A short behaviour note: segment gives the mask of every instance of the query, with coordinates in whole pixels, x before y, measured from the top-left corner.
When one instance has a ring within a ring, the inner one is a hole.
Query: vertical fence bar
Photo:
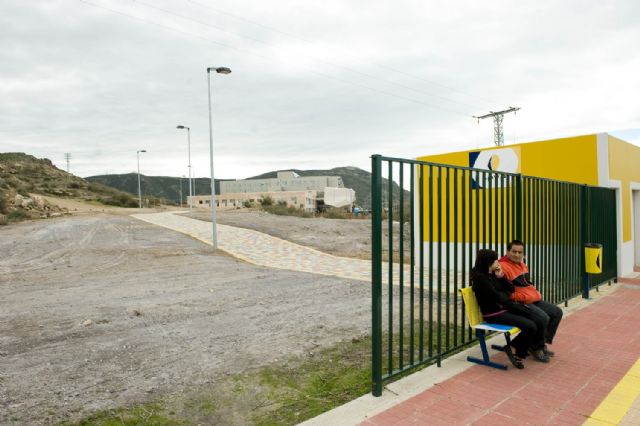
[[[560,237],[559,239],[560,231],[559,222],[561,217],[560,214],[560,204],[558,196],[558,193],[560,186],[558,182],[553,182],[553,193],[554,203],[553,210],[555,214],[553,216],[553,251],[554,249],[553,258],[553,303],[558,303],[559,300],[558,295],[558,284],[560,281]]]
[[[531,184],[531,237],[532,247],[528,254],[529,258],[528,262],[531,272],[533,281],[537,284],[538,277],[537,274],[537,247],[538,243],[537,236],[538,223],[537,210],[538,206],[537,199],[537,180],[530,178]]]
[[[473,177],[473,171],[469,169],[469,185],[467,191],[468,191],[469,213],[468,234],[469,238],[468,247],[468,269],[469,273],[472,270],[473,264],[474,230],[473,224],[474,222],[474,199],[473,194],[474,188],[477,188],[476,182]],[[467,325],[467,332],[468,340],[472,340],[472,331],[471,327]],[[477,211],[477,204],[476,206],[476,213]],[[476,239],[476,245],[477,243],[477,237]],[[468,285],[471,285],[470,281]],[[477,189],[476,192],[477,195]]]
[[[488,186],[487,178],[489,173],[483,172],[483,206],[482,211],[483,247],[489,248],[490,239],[489,236],[489,224],[487,219],[488,213],[488,197],[489,195],[487,190]]]
[[[433,211],[433,166],[429,165],[429,170],[429,293],[428,316],[429,320],[428,339],[428,356],[432,357],[433,339],[432,325],[433,323],[433,255],[434,231],[433,224],[434,220]]]
[[[443,181],[442,176],[442,168],[441,165],[438,169],[438,198],[437,221],[437,231],[438,235],[437,248],[437,325],[437,365],[440,366],[441,342],[441,329],[442,331],[441,323],[441,303],[442,263],[442,243],[443,239],[442,218],[442,185]],[[433,294],[433,285],[430,288],[430,294]]]
[[[588,189],[586,185],[581,185],[581,210],[580,215],[581,231],[581,235],[579,247],[580,255],[580,266],[583,286],[582,287],[582,296],[585,300],[589,298],[589,285],[588,276],[585,271],[585,265],[584,246],[588,241],[588,228],[589,224],[587,219],[588,217]]]
[[[454,250],[454,258],[453,262],[454,268],[454,286],[453,291],[454,321],[453,319],[454,327],[454,339],[453,346],[457,348],[458,342],[458,301],[457,297],[458,293],[458,229],[459,222],[458,211],[458,199],[459,195],[458,188],[458,169],[454,169],[454,234],[453,238]]]
[[[424,361],[424,236],[425,210],[424,201],[426,197],[424,191],[425,187],[424,178],[424,166],[420,164],[420,182],[419,186],[420,190],[420,204],[419,209],[420,220],[419,229],[420,235],[419,242],[420,246],[419,255],[419,361]],[[428,238],[432,239],[432,234],[430,233]]]
[[[481,209],[480,204],[480,193],[481,195],[480,184],[481,183],[480,176],[481,176],[480,172],[476,171],[476,186],[475,190],[476,194],[476,202],[475,206],[476,218],[475,222],[476,234],[476,248],[475,252],[477,253],[480,248],[480,213]],[[471,262],[471,255],[470,260]]]
[[[411,214],[410,229],[410,339],[409,343],[410,351],[409,357],[410,357],[409,363],[413,366],[415,359],[415,344],[414,339],[415,333],[414,324],[415,320],[414,316],[415,304],[415,222],[416,218],[415,203],[415,166],[410,163],[410,210]]]
[[[486,248],[495,250],[494,246],[493,235],[493,216],[494,218],[493,209],[493,181],[494,175],[488,171],[487,175],[488,181],[488,187],[486,191],[488,196],[487,203],[487,207],[486,211],[485,222],[487,222],[487,231],[485,245]]]
[[[463,168],[461,179],[461,233],[461,288],[466,288],[466,256],[465,258],[466,250],[466,244],[471,243],[467,241],[466,226],[467,211],[469,211],[469,217],[471,216],[471,212],[467,207],[466,176],[466,170]],[[466,324],[466,319],[464,307],[461,306],[461,320],[462,328],[461,337],[462,343],[466,342],[464,330],[464,324]]]
[[[501,175],[495,173],[493,174],[494,186],[494,212],[491,219],[494,223],[494,233],[493,238],[494,242],[493,246],[493,250],[500,254],[500,245],[499,237],[500,217],[502,216],[502,212],[499,209],[499,202],[501,194],[499,183],[500,181]]]
[[[523,212],[522,199],[522,175],[518,174],[516,177],[516,213],[516,228],[515,232],[517,240],[522,240],[523,236],[523,225],[522,216]]]
[[[372,155],[372,186],[371,190],[372,198],[372,310],[372,394],[375,396],[380,396],[382,392],[382,282],[382,220],[381,195],[382,191],[381,178],[381,157],[378,155]]]
[[[388,160],[388,179],[387,210],[388,232],[388,288],[388,360],[388,374],[392,374],[393,370],[393,222],[392,218],[393,214],[393,162]]]
[[[445,216],[446,238],[446,264],[445,268],[446,278],[446,284],[445,289],[446,293],[445,298],[446,303],[445,316],[446,329],[445,330],[445,350],[449,350],[450,343],[449,336],[449,329],[450,309],[449,305],[450,297],[449,299],[450,281],[450,230],[451,226],[450,213],[450,190],[451,192],[450,183],[450,173],[451,169],[447,166],[446,171],[446,185],[445,189],[446,211]],[[441,322],[439,318],[439,329],[441,329]],[[440,301],[439,306],[443,305]]]
[[[428,352],[430,358],[433,353],[433,334],[431,331],[431,325],[433,321],[432,303],[433,293],[433,241],[435,237],[433,231],[433,166],[429,166],[429,327],[427,339],[429,343]]]
[[[399,312],[398,316],[399,332],[398,338],[399,344],[399,350],[398,359],[399,369],[403,371],[404,361],[403,357],[404,353],[404,162],[398,162],[399,168],[399,204],[398,208],[399,214],[398,246],[399,260],[398,272],[399,278]]]
[[[506,211],[506,205],[505,201],[506,197],[506,178],[504,175],[500,175],[500,214],[501,212],[500,220],[499,245],[500,251],[500,255],[504,254],[505,248],[504,244],[506,239],[506,222],[507,218]]]

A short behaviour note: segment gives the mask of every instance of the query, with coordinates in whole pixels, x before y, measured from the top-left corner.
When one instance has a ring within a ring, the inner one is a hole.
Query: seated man
[[[528,305],[532,310],[532,314],[539,320],[535,322],[546,323],[545,344],[552,344],[555,335],[563,315],[562,310],[557,306],[543,300],[541,295],[530,280],[528,266],[523,262],[524,254],[524,242],[517,240],[513,240],[507,245],[508,253],[499,260],[500,265],[505,277],[514,284],[515,291],[512,295],[512,300]],[[555,354],[545,346],[542,351],[546,357],[550,357]],[[536,353],[532,355],[538,359]]]

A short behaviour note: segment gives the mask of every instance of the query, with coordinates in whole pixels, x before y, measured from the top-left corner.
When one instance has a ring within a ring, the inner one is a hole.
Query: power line
[[[433,94],[429,92],[399,83],[357,70],[353,68],[313,56],[302,54],[300,56],[315,60],[322,63],[346,70],[353,73],[377,80],[409,90],[429,95],[447,102],[455,103],[476,109],[476,105],[472,105],[442,96]],[[167,14],[208,27],[215,29],[219,31],[244,38],[267,46],[274,47],[271,43],[256,38],[235,33],[221,28],[204,21],[196,19],[147,3],[143,1],[137,0],[136,4],[160,11]],[[242,19],[243,20],[289,36],[313,45],[314,43],[288,34],[248,20]],[[416,78],[416,77],[399,70],[375,64],[375,65],[393,72],[404,74]],[[228,15],[238,19],[235,15],[227,13]],[[207,6],[197,2],[197,4],[207,8]]]
[[[297,35],[280,30],[263,24],[234,14],[208,5],[194,0],[185,0],[203,8],[208,9],[214,12],[231,17],[237,20],[246,22],[276,33],[298,40],[311,45],[315,45],[315,42]],[[464,92],[440,83],[405,71],[400,69],[378,64],[374,62],[369,62],[369,63],[378,67],[422,81],[462,95],[478,99],[486,103],[494,103],[494,101],[468,93]],[[444,98],[443,98],[453,102],[458,102]],[[437,97],[442,98],[436,95],[432,95]],[[468,106],[468,104],[462,103],[463,104]]]
[[[429,95],[447,102],[455,103],[466,106],[474,109],[476,106],[444,97],[419,89],[399,83],[357,70],[353,68],[318,58],[318,57],[301,54],[300,56],[317,61],[321,63],[343,69],[356,74],[364,76],[371,79],[377,80],[409,90]],[[137,0],[135,3],[185,20],[229,34],[247,39],[270,47],[274,47],[271,43],[252,37],[239,34],[223,29],[218,26],[184,15],[147,3],[143,1]],[[307,43],[314,44],[310,42],[304,41]]]
[[[160,27],[164,29],[177,32],[188,36],[192,36],[217,45],[240,52],[256,56],[272,62],[272,58],[250,50],[238,48],[234,46],[218,42],[206,37],[169,26],[115,9],[101,5],[93,3],[87,0],[77,0],[82,3],[112,12],[113,13]],[[385,90],[373,88],[364,84],[355,82],[323,73],[310,68],[308,71],[314,74],[350,85],[360,87],[372,91],[401,99],[418,104],[465,116],[469,115],[465,112],[422,101]],[[344,67],[340,66],[353,72],[413,90],[420,91],[420,90],[378,78],[374,76]],[[191,20],[206,26],[210,25],[199,21],[170,12],[164,12],[184,19]],[[461,103],[434,95],[428,95],[438,97],[451,102]],[[137,1],[145,6],[165,11],[154,6],[150,6]],[[265,42],[257,41],[264,44]],[[229,32],[224,30],[220,31]]]

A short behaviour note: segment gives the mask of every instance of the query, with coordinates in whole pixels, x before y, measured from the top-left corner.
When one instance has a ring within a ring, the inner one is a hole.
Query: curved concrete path
[[[267,267],[327,275],[370,282],[371,278],[371,262],[367,260],[339,257],[324,253],[317,250],[249,229],[217,224],[218,248],[233,256],[253,264]],[[133,214],[134,218],[189,235],[207,244],[212,245],[212,232],[211,223],[195,219],[188,218],[176,213],[181,212],[165,212],[148,214]]]

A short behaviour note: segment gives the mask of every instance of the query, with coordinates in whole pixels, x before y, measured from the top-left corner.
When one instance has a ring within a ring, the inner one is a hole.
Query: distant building
[[[292,171],[279,171],[276,178],[256,179],[249,179],[230,181],[220,181],[220,194],[235,193],[262,193],[284,191],[296,191],[313,190],[318,192],[322,199],[325,187],[345,188],[341,177],[337,176],[300,176]]]
[[[258,203],[266,197],[270,197],[276,205],[279,202],[284,202],[289,206],[303,209],[307,211],[312,212],[317,209],[317,191],[310,190],[304,191],[289,191],[255,192],[228,193],[216,195],[216,202],[217,210],[230,210],[244,207],[246,202],[254,203]],[[199,208],[209,208],[211,198],[210,194],[205,196],[193,196],[193,206]]]
[[[325,203],[325,191],[329,196],[329,205],[350,208],[355,200],[355,192],[351,189],[345,188],[341,176],[300,176],[292,171],[279,171],[276,178],[236,180],[232,181],[220,181],[220,194],[215,196],[217,209],[224,210],[240,208],[244,206],[246,202],[257,203],[267,196],[273,199],[274,203],[286,202],[287,206],[292,206],[309,211],[323,210]],[[210,208],[210,196],[194,196],[193,199],[195,207]]]

